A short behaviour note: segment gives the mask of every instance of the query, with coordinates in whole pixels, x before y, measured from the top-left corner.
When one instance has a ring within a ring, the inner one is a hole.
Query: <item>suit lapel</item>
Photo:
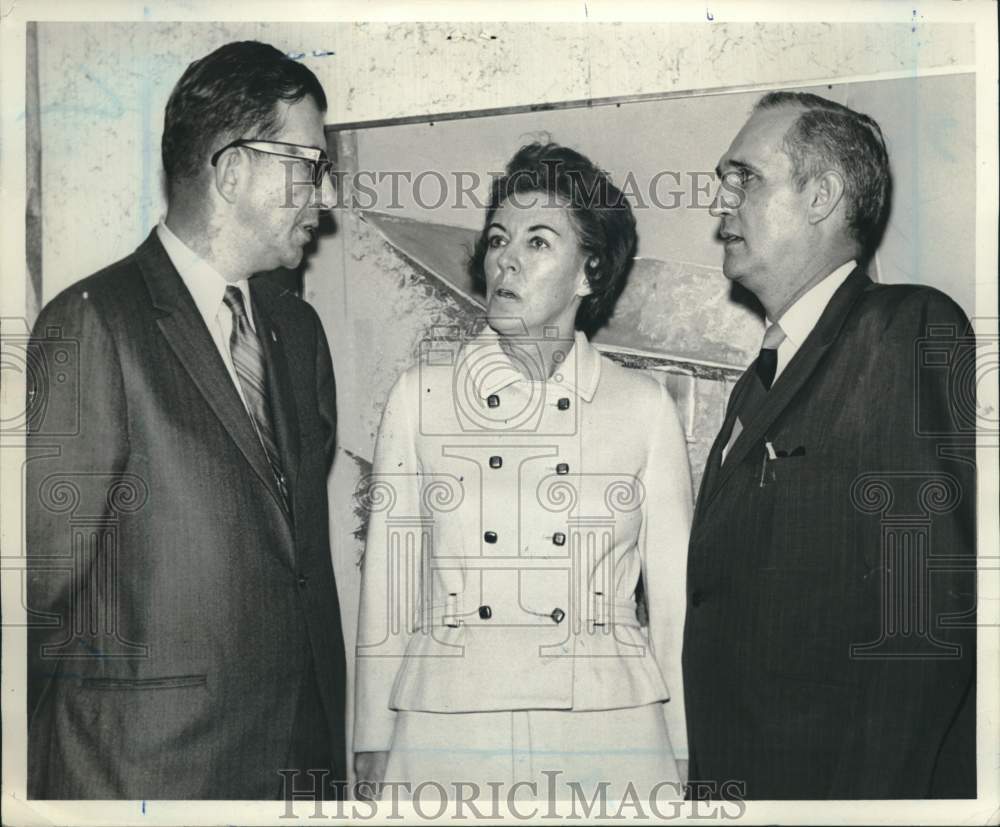
[[[707,494],[715,488],[722,461],[724,447],[728,444],[737,419],[736,413],[739,409],[747,389],[748,377],[753,373],[748,370],[739,378],[732,391],[728,401],[722,426],[711,448],[706,462],[698,497],[697,502],[707,501]]]
[[[708,508],[745,457],[756,446],[762,445],[771,426],[792,401],[812,375],[820,361],[836,339],[852,306],[871,281],[861,268],[856,268],[835,293],[811,333],[777,380],[754,418],[738,436],[720,467],[713,467],[709,486],[702,485],[702,502],[698,511]],[[726,444],[739,408],[739,400],[746,391],[748,377],[753,375],[756,361],[751,364],[738,383],[723,427],[710,454],[710,461],[718,462],[722,448]]]
[[[267,308],[262,300],[262,291],[255,287],[256,278],[250,282],[257,333],[262,346],[266,365],[269,393],[275,434],[294,509],[294,494],[298,471],[300,450],[297,408],[288,365],[283,346],[284,335],[280,334],[271,309]]]
[[[135,254],[154,305],[159,311],[157,322],[162,333],[193,381],[250,465],[280,506],[280,494],[262,447],[227,369],[191,296],[158,239],[154,230]]]

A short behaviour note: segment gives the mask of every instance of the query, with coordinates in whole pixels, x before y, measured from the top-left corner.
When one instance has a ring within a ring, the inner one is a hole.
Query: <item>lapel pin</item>
[[[272,328],[271,332],[271,336],[273,341],[275,342],[279,341],[275,331]]]

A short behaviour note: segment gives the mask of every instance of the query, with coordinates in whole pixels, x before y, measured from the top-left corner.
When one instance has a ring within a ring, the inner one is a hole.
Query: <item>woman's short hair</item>
[[[474,278],[485,279],[484,266],[487,249],[487,231],[496,211],[506,199],[522,194],[535,192],[552,196],[555,204],[561,204],[569,209],[581,247],[587,255],[585,273],[592,292],[583,299],[577,318],[577,327],[593,330],[601,326],[610,316],[616,301],[624,287],[637,242],[634,216],[626,197],[612,182],[608,174],[579,152],[552,142],[534,142],[521,147],[507,165],[505,174],[493,181],[484,227],[473,249],[470,269]]]

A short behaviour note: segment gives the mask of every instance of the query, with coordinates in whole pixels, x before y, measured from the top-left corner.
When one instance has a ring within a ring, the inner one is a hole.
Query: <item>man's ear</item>
[[[247,174],[247,166],[245,157],[236,147],[225,152],[221,155],[213,169],[215,189],[222,198],[230,203],[235,201],[242,178]]]
[[[824,220],[831,215],[843,198],[845,191],[845,183],[842,175],[837,170],[828,170],[816,178],[810,183],[811,197],[808,207],[807,217],[810,224],[817,224]]]

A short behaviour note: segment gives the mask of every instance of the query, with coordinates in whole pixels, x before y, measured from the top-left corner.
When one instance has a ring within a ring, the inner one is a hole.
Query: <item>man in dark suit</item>
[[[326,339],[316,312],[296,296],[251,274],[297,264],[318,223],[319,196],[327,174],[323,122],[326,100],[317,78],[305,67],[264,43],[230,43],[189,66],[168,99],[162,148],[169,203],[167,215],[133,254],[60,293],[41,313],[32,340],[37,373],[29,390],[32,416],[26,473],[29,571],[29,793],[33,798],[276,799],[290,777],[298,791],[344,778],[344,644],[329,547],[326,483],[335,437],[334,377]]]
[[[767,330],[761,354],[735,386],[719,436],[709,456],[696,508],[689,551],[688,602],[683,660],[690,747],[692,796],[740,796],[752,799],[830,799],[975,797],[975,525],[974,404],[961,380],[974,378],[975,349],[966,316],[946,295],[927,287],[875,285],[858,263],[868,259],[885,224],[890,184],[888,159],[880,128],[871,118],[813,95],[778,92],[763,98],[718,165],[723,184],[712,208],[725,249],[724,274],[755,294],[767,313]]]

